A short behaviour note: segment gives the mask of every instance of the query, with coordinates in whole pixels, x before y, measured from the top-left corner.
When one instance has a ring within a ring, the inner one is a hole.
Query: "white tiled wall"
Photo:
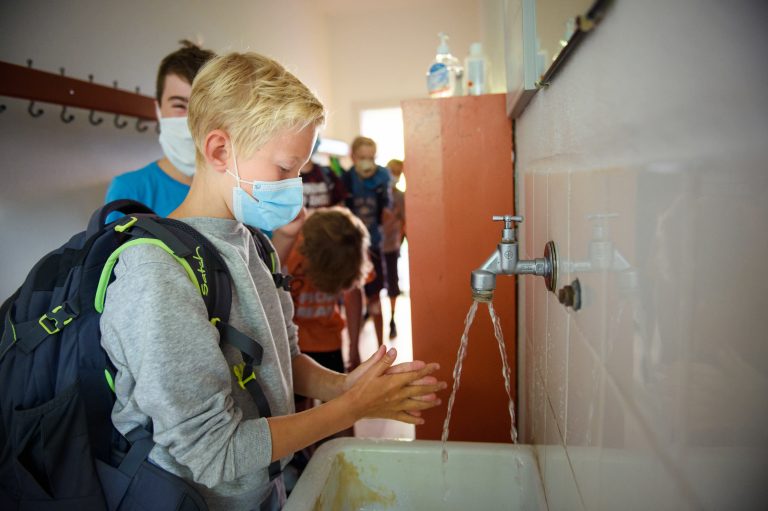
[[[768,68],[765,64],[767,6],[762,1],[649,0],[644,2],[616,1],[601,25],[585,40],[547,89],[539,91],[516,124],[516,153],[520,210],[526,216],[521,241],[526,258],[541,257],[547,240],[557,242],[561,263],[559,287],[579,278],[584,308],[576,312],[563,307],[538,276],[521,279],[522,363],[521,401],[523,442],[536,444],[549,506],[552,510],[676,509],[765,509],[768,504],[768,333],[766,324],[768,239]]]

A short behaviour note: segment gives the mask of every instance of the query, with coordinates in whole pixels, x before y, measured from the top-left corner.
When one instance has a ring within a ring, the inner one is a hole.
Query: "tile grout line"
[[[577,490],[583,510],[586,510],[586,508],[581,490],[577,482],[575,474],[567,447],[565,443],[564,437],[556,420],[554,422],[558,432],[560,440],[560,444],[564,451],[572,479]],[[545,392],[547,403],[549,407],[554,419],[554,409],[549,395]]]

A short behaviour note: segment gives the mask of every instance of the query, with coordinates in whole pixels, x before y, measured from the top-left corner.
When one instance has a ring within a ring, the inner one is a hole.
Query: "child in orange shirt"
[[[346,324],[340,312],[339,303],[344,291],[362,283],[371,266],[367,256],[369,241],[369,236],[365,225],[345,207],[319,209],[306,220],[286,261],[287,272],[293,277],[291,294],[294,302],[294,321],[298,327],[299,344],[301,351],[325,367],[341,373],[345,372],[342,350],[342,332]]]

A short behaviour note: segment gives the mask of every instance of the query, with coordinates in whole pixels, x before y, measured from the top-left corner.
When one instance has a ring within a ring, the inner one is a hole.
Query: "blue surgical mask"
[[[247,225],[261,229],[271,231],[290,223],[299,213],[303,206],[303,190],[302,181],[300,177],[275,181],[247,181],[240,178],[235,155],[234,145],[232,145],[234,174],[227,169],[227,173],[231,175],[237,179],[237,184],[233,189],[233,212],[235,219]],[[239,184],[244,183],[252,186],[252,195],[245,191]]]

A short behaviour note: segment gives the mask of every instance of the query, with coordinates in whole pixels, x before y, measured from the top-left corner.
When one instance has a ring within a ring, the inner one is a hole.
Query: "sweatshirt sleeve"
[[[293,322],[294,306],[290,293],[288,291],[280,290],[279,292],[281,305],[285,319],[290,351],[290,355],[292,359],[301,353],[298,344],[298,326]]]
[[[195,481],[209,487],[238,478],[253,471],[266,469],[271,460],[271,435],[266,418],[243,420],[242,411],[235,405],[231,395],[231,372],[219,346],[218,332],[208,321],[207,312],[199,292],[180,265],[158,247],[143,245],[126,249],[115,269],[116,279],[109,286],[101,322],[102,343],[118,370],[115,382],[118,401],[136,425],[152,419],[155,443],[166,448],[178,463],[189,468]]]

